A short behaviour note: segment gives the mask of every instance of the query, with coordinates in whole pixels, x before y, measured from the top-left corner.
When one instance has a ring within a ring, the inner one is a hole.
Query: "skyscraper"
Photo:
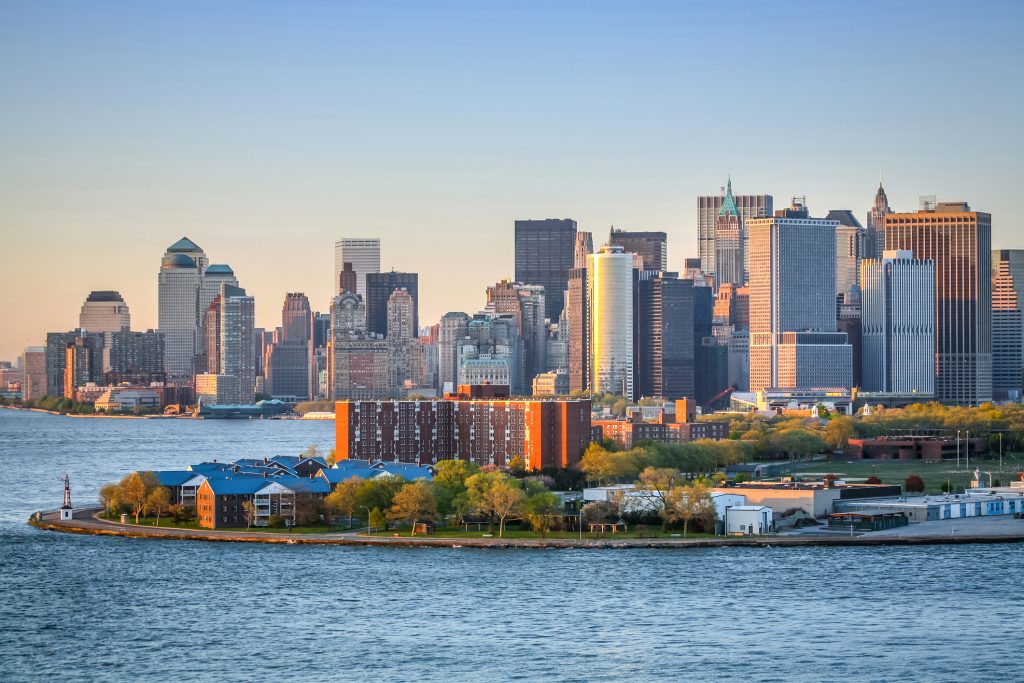
[[[22,388],[24,400],[28,401],[40,399],[47,394],[46,351],[46,347],[27,347],[23,353],[22,367],[24,375]]]
[[[919,394],[925,401],[933,396],[935,388],[935,265],[934,261],[917,259],[911,251],[883,251],[883,259],[866,259],[861,265],[861,283],[862,388],[866,391],[905,394]]]
[[[573,268],[586,268],[588,263],[587,259],[593,252],[593,242],[591,232],[583,231],[578,231],[576,234],[574,252]]]
[[[366,328],[368,333],[386,337],[388,333],[387,304],[393,292],[400,289],[405,289],[413,299],[413,327],[418,330],[418,274],[414,273],[392,271],[371,273],[366,276],[366,294],[364,299],[366,306]]]
[[[254,403],[255,377],[254,341],[255,317],[254,297],[247,295],[244,289],[223,283],[220,294],[221,302],[221,374],[234,377],[237,384],[237,397],[234,402],[245,404]]]
[[[409,292],[403,289],[398,289],[393,292],[389,298],[387,306],[388,327],[387,346],[389,374],[389,393],[394,397],[402,397],[406,381],[415,383],[419,380],[413,369],[413,351],[417,341],[417,331],[413,323],[415,303]]]
[[[866,232],[852,212],[848,210],[831,210],[826,216],[826,220],[837,220],[836,237],[836,295],[843,295],[854,285],[859,285],[860,269],[860,261],[864,257]]]
[[[458,350],[461,340],[466,336],[470,317],[464,312],[447,312],[441,319],[439,323],[438,340],[438,391],[443,392],[446,388],[452,391],[456,389],[458,381]]]
[[[342,238],[335,242],[335,256],[334,287],[337,293],[341,294],[341,274],[344,268],[344,263],[351,263],[356,275],[357,292],[367,301],[367,291],[366,276],[371,273],[378,273],[380,269],[380,238]]]
[[[573,268],[577,249],[576,239],[577,223],[570,219],[545,219],[541,220],[515,220],[515,281],[525,284],[542,285],[546,294],[545,303],[545,317],[550,320],[557,320],[564,306],[564,293],[568,281],[569,271]]]
[[[567,340],[567,351],[570,392],[586,391],[590,385],[590,356],[589,309],[587,267],[571,269],[565,297],[564,311],[565,333]]]
[[[720,212],[725,200],[726,191],[731,189],[731,176],[721,195],[698,196],[698,240],[699,258],[701,270],[707,274],[715,274],[717,270],[716,264],[715,229]],[[772,195],[734,195],[733,199],[740,218],[740,248],[743,254],[745,272],[749,274],[750,253],[749,238],[746,222],[749,218],[770,217],[773,212],[773,199]]]
[[[882,252],[887,249],[885,221],[887,215],[891,213],[886,194],[880,182],[871,210],[867,213],[867,225],[865,235],[865,258],[879,259],[883,256]]]
[[[588,285],[591,388],[594,392],[619,394],[631,399],[634,397],[634,322],[633,299],[633,256],[619,246],[605,245],[589,258],[587,278]]]
[[[1024,386],[1024,331],[1022,318],[1024,305],[1024,250],[1007,250],[996,250],[992,254],[992,303],[993,389],[994,398],[1001,400],[1020,400]]]
[[[775,217],[750,219],[747,223],[751,245],[750,297],[750,391],[770,389],[850,388],[852,384],[852,351],[844,334],[836,331],[835,262],[835,239],[837,221],[813,218],[802,204],[795,200],[792,208],[778,211]]]
[[[672,400],[694,396],[694,340],[693,281],[679,279],[677,273],[643,271],[637,284],[637,342],[636,395],[643,397],[659,397]]]
[[[487,311],[497,314],[508,314],[515,317],[524,348],[523,371],[523,386],[531,386],[535,375],[547,371],[547,346],[548,330],[545,321],[546,293],[543,287],[538,285],[528,285],[504,280],[487,288]]]
[[[355,294],[359,294],[359,278],[356,273],[351,262],[345,261],[339,275],[338,294],[342,294],[346,292],[351,292]]]
[[[713,236],[714,242],[715,281],[717,286],[724,284],[743,285],[747,280],[744,237],[743,218],[740,214],[733,195],[730,177],[727,186],[726,193],[716,217]]]
[[[665,271],[667,267],[667,236],[665,232],[655,231],[635,231],[617,230],[613,228],[611,231],[610,244],[623,247],[626,252],[637,254],[641,261],[641,270],[650,271]]]
[[[312,312],[307,296],[302,293],[287,293],[282,308],[282,322],[280,339],[268,347],[264,364],[265,390],[274,398],[287,401],[302,401],[311,398],[312,379],[310,369],[312,354]]]
[[[183,238],[168,248],[162,259],[158,280],[158,329],[165,337],[165,371],[170,381],[185,382],[191,381],[195,371],[200,311],[199,306],[202,277],[207,261],[201,249],[187,238]]]
[[[992,400],[991,217],[988,213],[971,211],[966,202],[942,202],[936,208],[910,213],[889,213],[884,220],[886,250],[911,250],[917,259],[935,261],[936,294],[935,315],[936,399],[946,404],[975,405]]]
[[[154,330],[143,332],[135,332],[126,329],[109,335],[109,347],[106,351],[109,365],[107,376],[107,384],[115,384],[126,381],[148,384],[152,381],[159,381],[163,378],[164,366],[165,344],[162,334]]]
[[[301,293],[287,293],[282,309],[282,341],[304,343],[308,345],[312,339],[312,310],[308,299],[305,294]]]
[[[89,294],[81,309],[79,320],[79,327],[93,333],[111,333],[130,328],[130,315],[129,308],[118,291],[94,291]]]

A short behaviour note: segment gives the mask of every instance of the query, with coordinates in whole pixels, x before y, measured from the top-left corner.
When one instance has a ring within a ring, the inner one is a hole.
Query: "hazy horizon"
[[[256,302],[258,326],[276,327],[286,292],[305,291],[315,310],[326,311],[333,292],[334,243],[340,236],[382,238],[382,267],[420,273],[420,324],[432,324],[446,311],[482,309],[487,285],[513,275],[513,225],[516,218],[573,218],[601,244],[610,227],[668,232],[669,270],[681,270],[684,257],[696,256],[696,196],[717,193],[731,172],[736,194],[771,193],[779,207],[802,194],[814,215],[851,208],[863,223],[882,173],[892,209],[915,210],[920,194],[961,201],[993,215],[993,248],[1024,247],[1024,235],[1014,211],[1024,143],[1017,116],[1023,101],[1020,3],[736,3],[708,3],[431,4],[8,2],[0,4],[0,222],[5,258],[0,283],[0,360],[13,360],[27,346],[44,344],[46,332],[73,329],[90,290],[118,290],[130,306],[134,330],[157,327],[157,269],[166,247],[185,235],[204,248],[212,263],[228,263]]]

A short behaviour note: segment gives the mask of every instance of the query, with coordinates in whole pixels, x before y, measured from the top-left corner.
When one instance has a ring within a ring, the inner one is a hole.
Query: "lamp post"
[[[368,535],[372,535],[372,528],[370,525],[370,509],[366,506],[358,506],[362,509],[367,511],[367,523]]]
[[[969,465],[970,443],[970,433],[968,429],[966,432],[966,446],[965,450],[966,466],[967,470],[969,470]]]
[[[957,430],[957,469],[959,472],[960,464],[960,430]]]

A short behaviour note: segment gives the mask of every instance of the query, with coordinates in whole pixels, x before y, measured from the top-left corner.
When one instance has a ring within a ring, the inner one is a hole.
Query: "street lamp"
[[[960,437],[961,431],[957,430],[957,469],[959,472],[960,464]]]
[[[965,449],[966,467],[968,471],[970,467],[969,463],[970,445],[970,433],[968,429],[966,432],[966,447]]]
[[[362,509],[367,511],[367,525],[368,535],[372,535],[372,528],[370,525],[370,509],[366,506],[358,506]]]

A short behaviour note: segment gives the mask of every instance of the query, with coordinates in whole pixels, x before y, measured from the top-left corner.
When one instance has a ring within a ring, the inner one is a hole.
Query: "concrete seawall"
[[[29,520],[29,524],[43,530],[94,535],[150,539],[321,545],[428,547],[461,547],[484,548],[563,549],[583,548],[590,549],[671,549],[725,547],[758,547],[763,548],[833,546],[893,546],[1009,543],[1024,542],[1024,521],[1018,533],[945,535],[937,533],[899,536],[821,536],[811,537],[789,536],[646,539],[524,539],[362,536],[351,533],[296,534],[269,532],[224,531],[147,527],[111,522],[96,518],[97,509],[77,510],[73,521],[60,521],[58,511],[36,512]]]

